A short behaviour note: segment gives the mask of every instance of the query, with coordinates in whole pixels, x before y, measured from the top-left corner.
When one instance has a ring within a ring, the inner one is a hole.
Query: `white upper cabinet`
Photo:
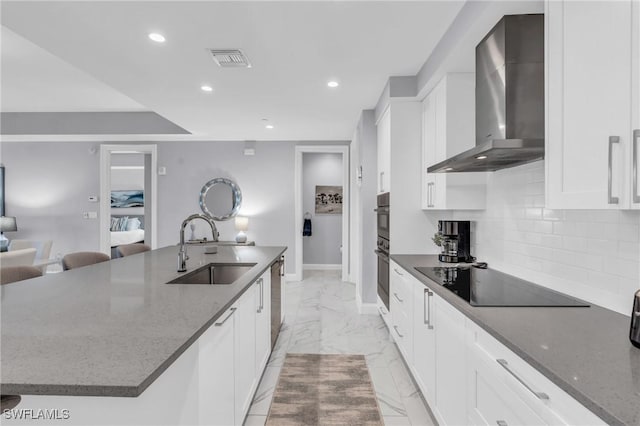
[[[377,136],[378,170],[378,193],[389,192],[390,190],[391,149],[391,121],[390,108],[387,108],[380,118],[377,124]]]
[[[553,0],[545,3],[545,45],[547,74],[546,91],[546,138],[545,155],[547,207],[563,209],[620,209],[633,207],[633,130],[640,126],[638,102],[640,74],[638,64],[640,41],[638,34],[638,0],[578,2]]]
[[[428,167],[475,146],[475,78],[473,73],[452,73],[445,76],[423,101],[422,108],[422,194],[422,209],[485,209],[486,173],[427,173]]]
[[[633,143],[631,164],[632,170],[631,174],[632,182],[632,190],[631,206],[636,209],[640,209],[640,169],[640,136],[640,0],[635,0],[632,4],[632,75],[632,112]]]

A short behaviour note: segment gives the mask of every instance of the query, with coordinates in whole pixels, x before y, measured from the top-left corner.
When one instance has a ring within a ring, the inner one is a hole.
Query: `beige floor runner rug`
[[[364,355],[293,354],[287,354],[274,394],[266,424],[268,426],[305,425],[383,425],[382,418]]]

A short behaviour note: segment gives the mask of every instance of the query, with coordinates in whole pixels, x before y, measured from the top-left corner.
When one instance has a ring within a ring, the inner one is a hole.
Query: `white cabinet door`
[[[413,366],[414,376],[427,402],[433,407],[435,406],[436,388],[436,362],[435,313],[434,314],[435,304],[434,300],[437,296],[427,287],[420,282],[414,281],[413,286],[414,298],[413,323],[414,339],[413,354],[414,364]]]
[[[632,35],[632,1],[554,1],[547,1],[545,13],[547,88],[545,163],[547,176],[546,183],[547,206],[551,208],[568,209],[589,209],[624,208],[629,206],[630,169],[628,161],[631,145],[631,81],[640,77],[632,75],[631,63]]]
[[[235,392],[235,424],[242,424],[251,402],[254,388],[256,381],[256,362],[255,358],[256,350],[256,330],[255,326],[257,285],[253,284],[237,302],[236,307],[234,327],[235,335],[234,345],[235,359]]]
[[[226,426],[234,424],[234,384],[234,316],[236,308],[232,307],[217,320],[199,339],[199,417],[201,425],[215,425]]]
[[[270,269],[262,277],[257,280],[256,311],[255,321],[256,335],[256,375],[259,380],[269,358],[271,351],[271,282]]]
[[[631,177],[632,181],[631,190],[631,206],[635,209],[640,209],[640,0],[635,0],[632,4],[632,83],[632,119],[633,140],[631,164],[632,170]]]
[[[435,304],[436,344],[436,358],[437,362],[436,377],[436,409],[444,425],[464,425],[467,421],[466,409],[465,405],[467,384],[466,379],[466,369],[465,316],[440,298]]]
[[[465,73],[452,73],[445,76],[423,101],[423,152],[422,209],[485,209],[486,173],[427,173],[428,167],[475,146],[475,109],[474,105],[475,93],[475,74]]]
[[[377,124],[378,176],[378,193],[388,192],[390,189],[391,147],[391,119],[390,108],[387,109],[380,118]]]
[[[423,182],[422,189],[422,208],[426,209],[435,208],[435,203],[434,193],[436,184],[437,174],[427,173],[427,166],[437,162],[436,145],[437,147],[436,116],[436,96],[434,92],[438,89],[434,89],[422,102],[422,133],[423,137],[422,150],[423,154],[422,165],[423,166],[422,173]]]

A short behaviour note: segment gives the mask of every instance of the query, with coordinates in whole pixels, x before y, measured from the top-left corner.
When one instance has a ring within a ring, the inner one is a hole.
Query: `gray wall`
[[[9,239],[20,238],[42,240],[53,240],[52,255],[84,250],[97,250],[99,246],[99,221],[95,219],[83,219],[82,212],[99,211],[99,204],[87,202],[90,195],[99,196],[99,150],[91,150],[97,145],[80,143],[48,143],[2,143],[1,161],[6,165],[6,215],[17,216],[18,232],[6,234]]]
[[[340,248],[342,244],[342,215],[332,214],[315,214],[315,185],[334,185],[343,186],[342,155],[335,153],[303,153],[303,180],[302,185],[303,211],[311,213],[312,217],[312,237],[303,237],[303,264],[330,264],[334,265],[342,263]]]
[[[200,212],[198,198],[201,187],[213,177],[227,177],[235,180],[243,192],[243,206],[239,214],[249,217],[248,238],[260,245],[273,245],[288,246],[287,259],[294,259],[294,148],[297,142],[257,142],[255,156],[243,156],[243,142],[180,142],[158,142],[158,165],[167,167],[167,174],[158,178],[158,247],[176,244],[179,236],[178,229],[183,219],[191,213]],[[82,212],[99,210],[99,204],[87,202],[90,195],[99,195],[99,145],[77,142],[14,142],[2,144],[1,160],[6,166],[6,181],[7,214],[17,217],[19,231],[7,234],[7,238],[50,239],[54,241],[52,254],[84,250],[99,250],[99,219],[83,219]],[[237,232],[232,221],[217,222],[223,240],[233,240]],[[206,224],[198,223],[195,236],[205,235]],[[294,273],[294,261],[286,261],[286,273]]]
[[[377,242],[377,217],[374,211],[377,205],[377,133],[375,123],[374,110],[364,110],[358,125],[360,148],[360,162],[363,168],[362,175],[362,183],[359,189],[361,198],[361,212],[357,213],[362,223],[362,250],[361,254],[362,270],[362,303],[376,303],[377,297],[377,257],[374,253]]]

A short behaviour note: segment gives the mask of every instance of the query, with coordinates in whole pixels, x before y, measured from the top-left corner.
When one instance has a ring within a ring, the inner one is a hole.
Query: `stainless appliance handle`
[[[383,179],[384,173],[383,171],[379,173],[379,182],[380,192],[383,192],[384,189],[383,184]]]
[[[428,322],[427,320],[428,329],[432,329],[434,328],[432,324],[431,323],[431,312],[432,302],[431,302],[433,294],[429,289],[426,289],[428,296]]]
[[[619,143],[620,139],[619,136],[609,136],[608,155],[608,204],[619,204],[619,198],[612,196],[613,167],[613,143]]]
[[[283,277],[285,276],[285,257],[283,256],[281,256],[280,261],[280,276]]]
[[[398,275],[403,276],[405,275],[403,274],[400,272],[399,272],[397,268],[394,268],[394,270]]]
[[[431,199],[432,201],[431,191],[432,183],[430,182],[428,183],[427,200],[427,207],[432,207],[432,206]]]
[[[638,182],[639,178],[638,171],[638,145],[640,141],[640,129],[633,130],[633,194],[633,203],[640,203],[640,194]]]
[[[220,322],[215,323],[214,326],[221,326],[233,315],[237,308],[233,307],[235,308],[231,308],[228,315]]]
[[[389,255],[383,251],[379,250],[374,250],[374,253],[380,257],[384,260],[388,262],[389,258]]]
[[[394,292],[394,294],[393,292],[394,296],[400,303],[404,303],[404,300],[399,298],[399,296],[397,295],[398,294]]]
[[[517,375],[515,373],[509,366],[508,362],[503,359],[497,359],[497,362],[512,376],[519,382],[528,390],[532,393],[538,398],[542,400],[549,400],[549,396],[545,393],[541,392],[538,392],[534,390],[525,382]]]
[[[403,338],[405,336],[401,334],[400,333],[398,330],[398,326],[394,326],[394,328],[399,337]]]

